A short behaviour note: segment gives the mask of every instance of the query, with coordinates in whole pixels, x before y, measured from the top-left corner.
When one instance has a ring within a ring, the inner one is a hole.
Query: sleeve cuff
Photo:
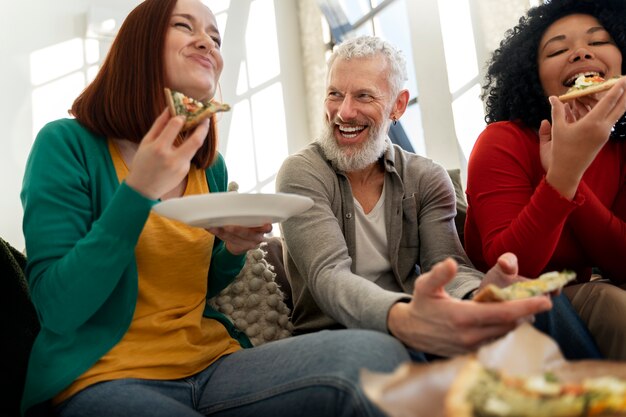
[[[402,293],[397,293],[397,296],[393,298],[387,310],[387,314],[385,315],[385,319],[384,326],[380,326],[376,330],[382,331],[388,333],[386,334],[392,335],[388,328],[389,312],[393,306],[397,303],[409,303],[412,299],[412,297],[406,294]]]
[[[538,188],[543,186],[547,191],[548,195],[555,201],[568,207],[576,208],[582,205],[585,201],[585,197],[580,190],[580,186],[577,190],[572,201],[564,197],[550,184],[546,180],[545,175],[541,181]]]

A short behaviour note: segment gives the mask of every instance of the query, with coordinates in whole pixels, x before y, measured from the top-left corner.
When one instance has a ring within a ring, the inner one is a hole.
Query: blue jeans
[[[379,372],[391,372],[401,363],[409,360],[408,353],[402,344],[392,337],[379,332],[363,330],[336,330],[319,332],[285,339],[250,349],[245,349],[221,358],[202,372],[187,378],[169,381],[126,379],[103,382],[90,386],[71,397],[56,408],[57,415],[64,417],[81,416],[133,417],[239,416],[384,416],[382,412],[369,402],[359,384],[359,371],[364,368]]]
[[[576,312],[568,298],[563,294],[552,298],[553,304],[553,308],[546,312],[536,315],[534,327],[548,335],[557,342],[564,357],[569,360],[594,359],[603,359],[604,357],[599,350],[593,337],[585,324]]]

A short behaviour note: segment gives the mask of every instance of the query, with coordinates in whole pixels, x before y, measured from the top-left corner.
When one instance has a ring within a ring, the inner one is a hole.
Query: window
[[[488,57],[488,51],[476,38],[477,30],[486,30],[479,26],[479,14],[486,5],[475,0],[447,0],[427,1],[399,0],[317,0],[327,20],[335,43],[345,38],[366,34],[376,35],[389,41],[403,51],[407,59],[409,78],[407,85],[411,96],[409,108],[400,122],[416,153],[426,155],[448,168],[461,168],[464,174],[466,162],[476,139],[484,127],[484,110],[480,99],[482,75],[481,67]],[[510,4],[503,22],[509,27],[509,19],[512,26],[524,9],[542,2],[542,0],[517,0]],[[489,33],[499,40],[503,33]],[[490,10],[489,18],[493,20],[493,13],[503,12]],[[393,128],[389,135],[393,138]]]
[[[75,38],[31,53],[30,58],[32,93],[33,139],[44,125],[49,121],[69,116],[68,111],[74,100],[97,72],[99,61],[99,43],[92,39]]]
[[[237,182],[240,192],[274,192],[275,176],[283,160],[288,156],[287,129],[284,77],[282,69],[274,0],[255,0],[248,2],[232,2],[228,0],[203,0],[216,15],[224,41],[223,53],[225,58],[225,69],[220,82],[223,95],[232,107],[231,113],[220,114],[220,150],[226,159],[230,180]],[[243,34],[243,39],[233,39]],[[226,72],[230,67],[231,73]]]
[[[86,32],[84,37],[71,39],[30,53],[31,84],[32,88],[32,122],[33,141],[39,131],[46,123],[59,118],[70,117],[68,112],[74,100],[80,93],[95,77],[99,68],[118,29],[129,10],[116,10],[94,5],[88,8],[86,15]]]
[[[458,142],[462,152],[463,159],[467,160],[476,139],[485,126],[483,109],[480,97],[480,88],[479,69],[470,10],[469,0],[438,0],[440,16],[441,27],[450,93],[452,98],[452,108],[455,130]]]
[[[421,114],[418,101],[418,89],[413,59],[409,21],[406,10],[406,0],[319,0],[318,2],[328,21],[334,42],[337,43],[348,37],[354,37],[362,35],[371,35],[378,36],[388,41],[402,51],[407,61],[408,80],[406,86],[410,94],[409,105],[398,126],[391,127],[390,136],[394,142],[398,143],[402,141],[395,138],[407,136],[409,144],[400,144],[406,149],[421,154],[426,154],[422,125]],[[338,23],[342,25],[341,31],[337,27]]]

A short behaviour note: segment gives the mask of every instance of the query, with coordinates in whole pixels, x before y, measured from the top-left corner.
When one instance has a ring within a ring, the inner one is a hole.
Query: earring
[[[397,120],[395,116],[392,117],[392,122],[394,126],[397,124]]]

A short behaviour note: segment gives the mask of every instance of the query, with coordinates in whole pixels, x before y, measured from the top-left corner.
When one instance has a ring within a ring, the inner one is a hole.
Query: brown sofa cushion
[[[290,306],[291,290],[282,288],[282,284],[276,281],[277,271],[285,274],[281,263],[274,261],[275,266],[269,262],[268,256],[270,252],[269,243],[264,243],[255,249],[248,251],[246,255],[246,261],[241,271],[232,283],[216,296],[209,300],[209,304],[215,309],[227,316],[239,330],[245,332],[254,346],[258,346],[267,342],[284,338],[292,335],[293,327],[290,318],[292,310]],[[282,259],[282,249],[277,246],[281,242],[272,242],[272,248],[280,250]]]

